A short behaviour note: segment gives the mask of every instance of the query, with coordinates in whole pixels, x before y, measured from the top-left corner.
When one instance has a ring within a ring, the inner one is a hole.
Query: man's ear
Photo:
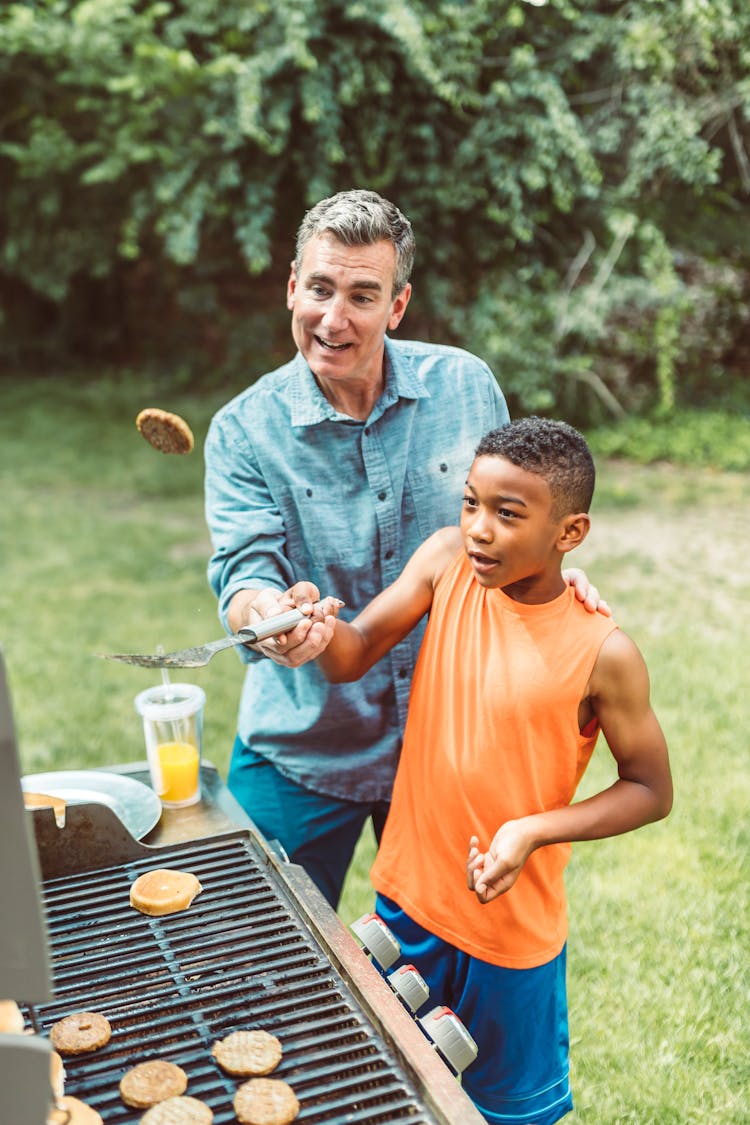
[[[290,273],[287,284],[287,308],[292,311],[294,304],[294,300],[296,289],[297,280],[296,275],[296,265],[293,259],[290,265]]]
[[[388,324],[388,330],[395,330],[403,317],[410,299],[412,287],[408,282],[396,297],[393,302]]]
[[[578,547],[585,539],[590,529],[591,522],[588,513],[580,513],[566,516],[562,522],[557,544],[560,553],[566,553]]]

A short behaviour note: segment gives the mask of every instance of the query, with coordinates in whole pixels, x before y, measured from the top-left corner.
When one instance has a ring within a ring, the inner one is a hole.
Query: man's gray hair
[[[397,296],[408,283],[414,260],[415,242],[410,222],[394,204],[372,191],[358,189],[339,192],[333,196],[322,200],[306,213],[297,232],[295,266],[299,275],[304,249],[311,238],[329,233],[346,246],[363,246],[386,240],[394,245],[396,260],[392,297]]]

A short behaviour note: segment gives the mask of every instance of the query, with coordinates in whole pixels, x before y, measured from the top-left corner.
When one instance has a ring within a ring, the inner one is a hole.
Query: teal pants
[[[230,791],[268,841],[279,841],[291,861],[303,867],[331,905],[337,908],[347,870],[365,822],[371,816],[376,837],[379,842],[389,806],[387,802],[361,803],[341,800],[306,789],[283,775],[265,758],[248,748],[238,736],[234,745],[228,781]]]

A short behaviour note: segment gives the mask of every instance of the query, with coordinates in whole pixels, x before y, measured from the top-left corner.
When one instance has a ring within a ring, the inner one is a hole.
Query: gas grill
[[[261,1028],[279,1037],[284,1057],[272,1075],[290,1083],[300,1102],[299,1122],[434,1125],[481,1125],[483,1120],[410,1014],[301,869],[284,861],[244,817],[211,766],[203,766],[203,804],[169,813],[143,843],[133,839],[110,808],[96,804],[68,805],[64,829],[57,826],[52,809],[34,809],[33,816],[53,980],[52,1001],[21,1005],[26,1021],[45,1040],[54,1022],[75,1011],[101,1011],[113,1026],[110,1043],[95,1052],[65,1058],[66,1091],[97,1109],[107,1125],[138,1122],[144,1111],[128,1108],[119,1097],[119,1080],[137,1062],[162,1057],[180,1065],[188,1076],[187,1093],[211,1105],[216,1125],[236,1122],[231,1099],[242,1080],[225,1074],[210,1054],[214,1042],[234,1030]],[[138,875],[159,866],[194,872],[204,889],[187,910],[162,917],[144,916],[129,906],[129,888]],[[202,816],[212,834],[182,840],[199,826]],[[142,766],[120,768],[139,778]],[[246,827],[231,827],[226,811]]]

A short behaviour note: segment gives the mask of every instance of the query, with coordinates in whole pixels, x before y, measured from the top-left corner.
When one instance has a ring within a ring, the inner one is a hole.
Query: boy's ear
[[[589,513],[580,513],[566,516],[562,522],[557,544],[560,553],[566,553],[578,547],[585,539],[589,531],[591,523]]]

